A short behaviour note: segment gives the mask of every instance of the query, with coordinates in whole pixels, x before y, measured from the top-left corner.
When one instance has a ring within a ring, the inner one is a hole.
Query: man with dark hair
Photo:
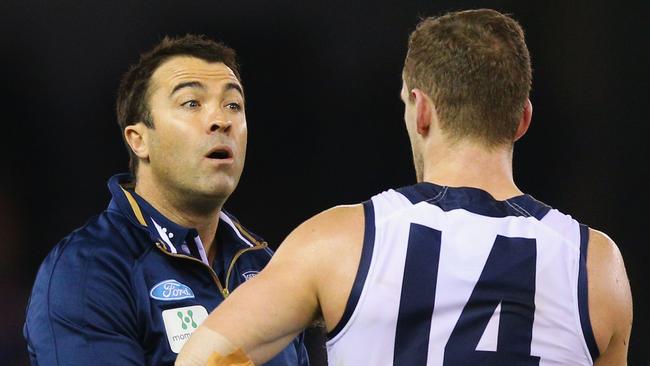
[[[328,357],[330,365],[591,365],[625,365],[632,318],[631,294],[620,252],[609,237],[522,193],[514,182],[512,171],[513,144],[527,132],[533,108],[528,98],[531,82],[531,66],[521,27],[511,18],[490,9],[456,12],[422,21],[411,35],[403,73],[401,98],[405,105],[404,117],[413,152],[418,185],[386,191],[359,205],[334,207],[308,220],[290,234],[265,270],[217,308],[194,334],[177,359],[176,366],[215,365],[250,365],[266,361],[286,344],[289,337],[320,316],[328,329]],[[267,309],[273,309],[274,317],[265,316]]]
[[[108,209],[62,240],[45,259],[39,270],[28,307],[24,332],[33,365],[172,365],[180,349],[200,323],[240,284],[254,277],[270,260],[272,253],[263,240],[242,227],[235,217],[223,210],[224,204],[237,185],[244,165],[247,137],[244,94],[234,50],[201,36],[188,35],[180,38],[167,38],[140,59],[123,77],[117,96],[117,119],[130,155],[131,174],[116,174],[108,183],[112,196]],[[301,335],[284,342],[283,350],[267,365],[309,365]]]

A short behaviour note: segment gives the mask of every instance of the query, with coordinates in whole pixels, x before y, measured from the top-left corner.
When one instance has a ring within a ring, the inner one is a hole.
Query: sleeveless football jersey
[[[381,193],[365,203],[365,234],[360,264],[342,320],[328,335],[327,345],[329,365],[404,365],[408,366],[519,365],[591,365],[599,355],[589,320],[586,267],[588,227],[524,194],[501,202],[480,189],[443,187],[429,183],[421,184]]]

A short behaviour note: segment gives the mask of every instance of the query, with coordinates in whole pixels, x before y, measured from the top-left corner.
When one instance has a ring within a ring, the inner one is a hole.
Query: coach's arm
[[[129,263],[119,256],[112,250],[107,250],[108,246],[77,239],[73,238],[50,253],[39,269],[28,307],[24,331],[32,365],[62,366],[101,365],[139,366],[145,364],[144,353],[137,340],[137,323],[131,283]]]

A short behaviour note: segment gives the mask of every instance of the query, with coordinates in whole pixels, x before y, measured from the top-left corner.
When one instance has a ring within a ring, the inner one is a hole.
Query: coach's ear
[[[436,114],[435,108],[432,102],[426,94],[419,89],[416,88],[411,91],[411,97],[415,100],[416,114],[416,121],[417,131],[422,137],[427,136],[432,123],[432,119]]]
[[[533,108],[530,99],[527,99],[524,105],[522,116],[520,121],[516,132],[514,141],[519,140],[527,131],[530,126],[531,121],[532,117]]]
[[[125,140],[130,147],[133,152],[137,156],[141,159],[148,159],[149,155],[148,151],[147,136],[149,129],[143,122],[139,122],[132,125],[127,126],[124,130],[124,136]]]

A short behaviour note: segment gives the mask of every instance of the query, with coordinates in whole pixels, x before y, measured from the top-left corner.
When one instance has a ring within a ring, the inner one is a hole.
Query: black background
[[[24,309],[38,265],[56,242],[105,207],[110,197],[104,182],[114,173],[127,170],[127,158],[115,120],[114,101],[119,77],[137,57],[167,34],[204,33],[238,50],[246,92],[249,145],[246,167],[239,187],[226,205],[244,224],[277,246],[291,229],[308,217],[335,204],[359,202],[382,190],[415,182],[410,150],[402,119],[402,105],[398,98],[407,37],[421,16],[435,15],[449,10],[489,7],[513,14],[525,28],[535,70],[531,99],[534,105],[533,126],[515,149],[514,170],[520,189],[608,234],[618,243],[626,263],[635,302],[635,318],[630,350],[630,365],[649,365],[649,305],[647,286],[648,162],[647,92],[648,72],[648,2],[408,1],[185,1],[5,1],[0,2],[0,60],[2,112],[0,202],[0,315],[0,364],[26,365],[25,345],[21,335]]]

